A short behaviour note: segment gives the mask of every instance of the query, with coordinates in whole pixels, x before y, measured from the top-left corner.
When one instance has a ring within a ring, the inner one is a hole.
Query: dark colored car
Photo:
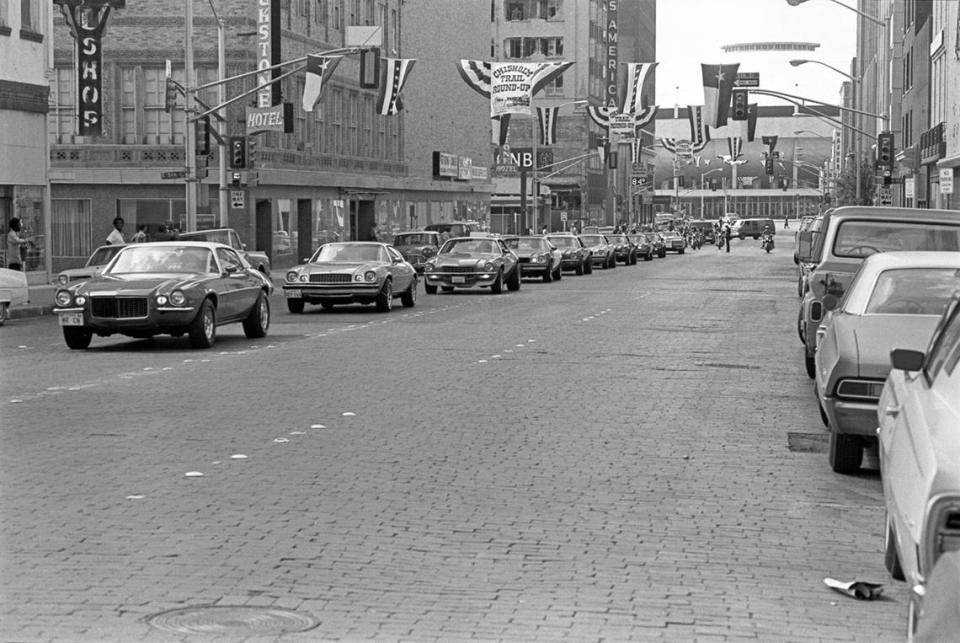
[[[427,230],[397,233],[394,237],[392,245],[412,265],[418,273],[422,274],[426,260],[436,255],[441,245],[441,232]]]
[[[608,269],[616,267],[616,259],[614,247],[603,234],[583,234],[579,235],[585,247],[591,248],[592,256],[592,261],[593,265]]]
[[[590,249],[585,247],[583,243],[577,235],[563,233],[565,234],[548,234],[546,239],[561,251],[561,270],[574,270],[576,275],[592,274],[592,253]]]
[[[438,287],[448,292],[458,288],[489,287],[492,293],[499,294],[505,284],[510,291],[519,290],[521,283],[521,268],[517,257],[504,243],[502,239],[490,237],[459,237],[447,240],[436,256],[427,261],[425,268],[425,291],[429,294],[436,294]]]
[[[417,273],[395,248],[381,242],[339,242],[322,245],[307,262],[291,269],[286,273],[283,288],[289,312],[302,313],[306,303],[319,304],[327,310],[339,305],[355,303],[376,305],[377,312],[389,312],[393,306],[393,299],[399,297],[406,308],[415,306],[418,281]]]
[[[505,237],[504,242],[517,256],[520,263],[522,278],[541,278],[546,283],[561,279],[561,266],[559,258],[563,255],[543,236],[521,236],[519,237]]]
[[[222,228],[199,231],[179,233],[176,240],[187,241],[197,241],[219,243],[229,246],[243,256],[249,264],[265,275],[269,275],[271,270],[271,263],[266,253],[259,251],[248,251],[246,244],[242,243],[237,232],[231,228]]]
[[[660,258],[664,258],[666,255],[666,245],[663,236],[658,232],[646,232],[645,235],[652,245],[653,250],[653,254]]]
[[[268,278],[250,266],[237,251],[223,244],[175,241],[128,245],[121,250],[98,276],[56,291],[54,312],[58,315],[66,344],[72,349],[83,349],[89,347],[93,335],[104,336],[120,334],[136,338],[148,338],[162,333],[176,337],[188,334],[193,348],[210,348],[215,343],[217,326],[240,321],[247,337],[257,338],[266,336],[270,321],[269,296],[274,288]]]
[[[631,233],[627,235],[636,248],[638,257],[642,257],[645,261],[649,261],[653,259],[654,253],[654,249],[652,241],[643,233]]]
[[[635,265],[637,262],[638,251],[637,247],[626,234],[620,233],[607,233],[604,235],[613,247],[614,246],[615,259],[624,263],[624,265]]]

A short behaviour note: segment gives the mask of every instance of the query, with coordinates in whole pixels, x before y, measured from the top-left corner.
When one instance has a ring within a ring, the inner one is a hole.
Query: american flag
[[[390,115],[397,114],[403,107],[400,97],[400,93],[406,80],[416,61],[415,59],[388,58],[384,59],[384,76],[380,84],[380,93],[378,97],[378,112],[382,115]]]
[[[557,143],[557,124],[559,107],[536,107],[537,115],[540,128],[540,143],[546,146],[552,145]]]
[[[621,110],[624,113],[638,113],[642,111],[644,107],[642,97],[643,86],[646,76],[654,69],[657,64],[656,62],[649,62],[645,63],[625,63],[628,69],[626,77],[626,90]]]

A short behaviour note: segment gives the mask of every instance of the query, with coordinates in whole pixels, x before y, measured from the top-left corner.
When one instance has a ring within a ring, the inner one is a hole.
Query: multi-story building
[[[574,65],[533,99],[534,107],[559,107],[557,143],[542,160],[553,161],[538,171],[537,183],[544,187],[536,204],[537,220],[533,220],[531,207],[524,218],[519,177],[498,177],[491,222],[497,230],[524,227],[560,229],[565,221],[580,226],[587,224],[612,224],[626,218],[632,202],[629,181],[631,170],[629,146],[623,145],[617,156],[624,161],[612,172],[596,153],[601,137],[607,135],[587,117],[585,105],[606,105],[617,98],[618,80],[624,73],[624,62],[655,62],[656,0],[637,0],[628,3],[600,0],[491,0],[492,41],[490,59],[497,61],[575,61]],[[508,142],[512,147],[535,148],[536,119],[516,116],[511,119]],[[647,78],[646,96],[653,97],[654,73]],[[524,192],[533,193],[532,179]],[[648,133],[646,143],[653,141]]]
[[[6,243],[1,244],[0,253],[4,253],[0,266],[21,262],[31,281],[43,280],[49,269],[48,260],[50,220],[47,169],[47,144],[45,134],[48,90],[49,44],[50,3],[37,0],[23,0],[19,2],[0,2],[0,230],[5,237],[11,217],[19,218],[23,226],[22,234],[33,238],[33,246],[24,249],[21,258],[6,257]]]
[[[226,138],[244,136],[247,168],[226,171],[226,182],[220,179],[219,160],[222,149],[212,140],[208,157],[199,156],[196,220],[197,227],[229,226],[235,228],[250,247],[266,251],[278,267],[293,264],[324,240],[366,238],[375,222],[381,235],[456,213],[477,213],[489,201],[490,183],[481,175],[437,180],[424,167],[433,150],[416,141],[407,149],[406,109],[393,116],[376,112],[377,89],[361,86],[359,57],[354,51],[341,58],[312,112],[302,109],[305,75],[300,69],[306,54],[328,52],[349,45],[350,27],[380,27],[383,56],[414,58],[406,49],[406,4],[416,13],[418,3],[393,0],[225,0],[215,3],[158,0],[130,3],[112,13],[103,40],[102,132],[81,135],[77,120],[75,62],[72,37],[64,21],[56,20],[56,74],[53,82],[50,121],[55,270],[81,261],[104,240],[116,215],[124,217],[128,236],[141,224],[152,234],[163,224],[182,229],[191,224],[184,173],[190,174],[184,97],[177,96],[172,109],[165,109],[167,68],[176,82],[185,82],[186,5],[193,8],[190,42],[198,100],[212,107],[218,105],[218,25],[224,40],[225,77],[232,78],[278,61],[297,63],[286,66],[268,104],[291,103],[292,130],[251,134],[244,116],[258,102],[259,73],[225,83],[226,99],[251,93],[223,109],[224,121],[213,118],[212,126]],[[444,113],[427,99],[418,104],[439,122],[438,136],[449,135],[449,143],[431,143],[432,147],[466,157],[474,145],[461,137],[456,123],[461,113]],[[409,80],[437,72],[426,59],[414,67]],[[440,11],[454,25],[463,16]],[[418,102],[405,90],[406,105]]]
[[[931,30],[929,55],[930,83],[930,122],[934,129],[939,125],[942,132],[943,152],[936,162],[936,172],[929,166],[927,176],[930,207],[960,209],[960,2],[933,2],[931,8]],[[946,183],[946,178],[953,187],[951,193],[941,190],[941,182]],[[927,134],[929,138],[936,140],[936,134]]]

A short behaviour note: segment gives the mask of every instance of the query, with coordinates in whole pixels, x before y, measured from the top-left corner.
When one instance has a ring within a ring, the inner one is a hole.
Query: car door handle
[[[900,412],[902,407],[899,405],[895,406],[887,406],[884,410],[884,414],[890,417],[894,417],[898,416]]]

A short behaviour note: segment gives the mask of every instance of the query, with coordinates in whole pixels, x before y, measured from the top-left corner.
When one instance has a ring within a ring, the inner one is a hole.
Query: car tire
[[[900,581],[905,580],[905,576],[900,562],[896,544],[896,540],[892,522],[888,516],[886,519],[887,526],[884,544],[884,559],[885,567],[891,575],[893,579]]]
[[[506,285],[509,291],[515,292],[519,290],[521,286],[521,272],[518,264],[514,269],[514,270],[511,274],[506,280]]]
[[[682,249],[678,250],[678,254],[682,255],[685,254],[685,248],[680,248]]]
[[[415,306],[418,286],[418,281],[416,277],[414,277],[409,288],[401,296],[401,302],[404,307],[410,308]]]
[[[802,312],[802,308],[797,320],[797,332],[801,343],[805,345],[804,322]]]
[[[611,255],[610,260],[608,266],[609,269],[613,269],[617,267],[616,259],[615,255]]]
[[[859,437],[840,433],[835,430],[830,430],[829,461],[831,468],[835,473],[844,474],[853,474],[859,470],[863,453],[863,445]]]
[[[658,252],[658,258],[664,258],[666,257],[666,253],[665,249]]]
[[[270,307],[268,299],[262,291],[249,314],[242,324],[246,338],[261,338],[266,336],[270,325]]]
[[[202,303],[196,316],[189,326],[189,335],[191,346],[195,348],[209,349],[215,344],[216,338],[216,315],[214,306],[210,300],[206,299]]]
[[[636,265],[638,262],[638,257],[636,253],[631,253],[630,258],[629,265]]]
[[[286,302],[289,313],[298,314],[303,313],[305,307],[305,303],[303,299],[292,298],[287,298]]]
[[[92,331],[81,327],[63,327],[62,329],[65,342],[70,349],[79,350],[88,348],[92,339]]]
[[[652,251],[648,253],[647,253],[644,258],[644,261],[652,261],[653,259],[653,255]]]
[[[809,378],[814,379],[816,374],[815,358],[815,354],[810,354],[805,348],[804,357],[804,363],[806,372]]]
[[[391,311],[393,302],[392,280],[388,278],[384,282],[384,283],[376,297],[375,302],[376,311],[380,313],[387,313]]]
[[[424,289],[426,294],[436,294],[438,289],[437,290],[437,286],[425,283],[424,285]]]
[[[583,261],[580,261],[575,268],[575,274],[577,275],[581,275],[585,274],[585,266]]]
[[[494,281],[490,287],[491,293],[495,294],[499,294],[502,292],[503,286],[502,272],[498,271]]]

